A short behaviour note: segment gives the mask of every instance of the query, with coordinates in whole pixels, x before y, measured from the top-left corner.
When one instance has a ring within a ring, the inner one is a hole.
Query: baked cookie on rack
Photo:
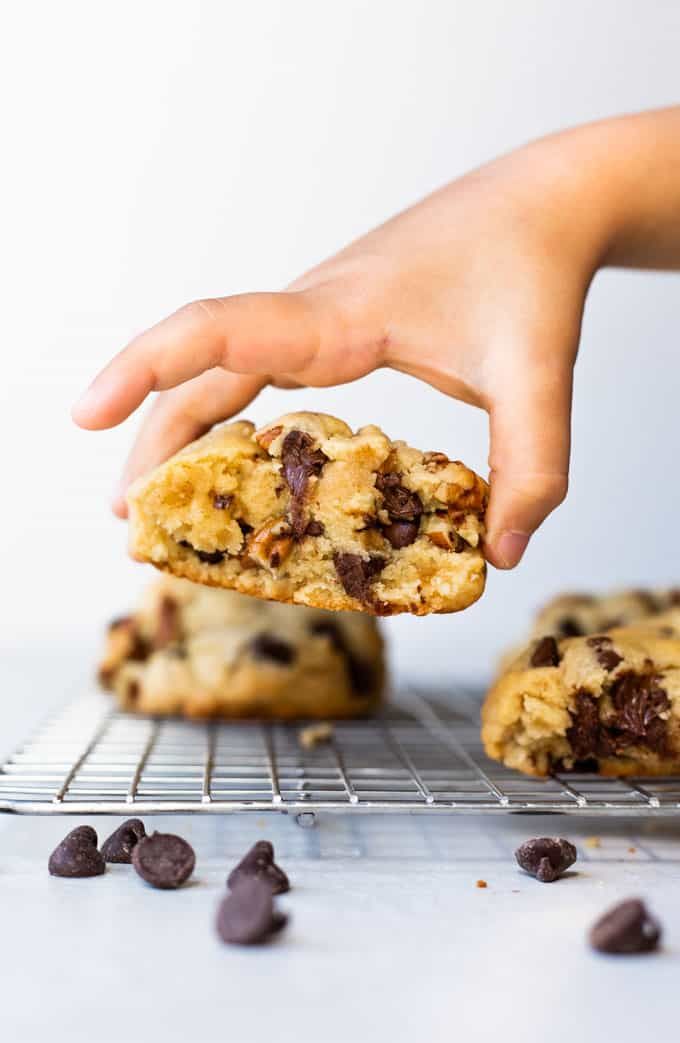
[[[531,775],[546,775],[556,771],[594,771],[611,776],[672,774],[680,772],[680,606],[648,617],[626,627],[615,627],[603,633],[572,637],[545,635],[534,640],[500,675],[487,696],[482,711],[482,739],[488,756]]]
[[[291,718],[350,718],[368,715],[380,702],[385,680],[383,644],[375,619],[359,613],[336,613],[263,601],[228,591],[212,589],[166,575],[147,588],[136,614],[112,622],[99,670],[100,683],[113,691],[123,709],[146,714],[181,715],[196,718],[218,717]]]
[[[464,465],[438,452],[421,452],[399,441],[392,441],[375,425],[353,432],[343,421],[323,414],[299,412],[284,416],[257,431],[247,420],[220,425],[131,486],[129,494],[131,554],[177,576],[273,600],[335,610],[346,609],[379,615],[409,612],[417,615],[462,610],[480,597],[485,585],[485,563],[481,547],[488,494],[487,483]]]

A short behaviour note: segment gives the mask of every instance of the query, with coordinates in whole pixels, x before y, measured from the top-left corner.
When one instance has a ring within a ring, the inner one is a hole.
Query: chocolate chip
[[[254,658],[264,660],[270,660],[283,665],[288,665],[294,662],[296,655],[295,649],[287,642],[266,633],[260,633],[249,644],[250,651]]]
[[[291,499],[290,513],[291,517],[291,526],[294,538],[299,539],[304,535],[307,523],[304,512],[304,506],[310,477],[319,475],[328,458],[320,449],[314,449],[314,439],[307,433],[297,430],[291,430],[284,438],[281,449],[282,473],[290,491]]]
[[[213,498],[213,505],[216,510],[224,510],[229,508],[233,502],[234,498],[233,495],[221,494],[214,493]]]
[[[98,840],[96,831],[92,827],[86,826],[79,826],[72,830],[54,850],[50,856],[48,864],[49,873],[54,876],[76,878],[81,878],[99,875],[105,872],[105,862],[97,847]]]
[[[367,604],[372,604],[372,597],[371,584],[375,578],[385,566],[386,562],[384,558],[376,555],[366,559],[357,554],[338,552],[334,552],[334,564],[343,588],[348,595]]]
[[[598,752],[600,727],[599,714],[596,700],[589,694],[585,692],[577,692],[575,698],[575,706],[572,716],[572,723],[565,733],[570,744],[574,757],[580,760],[589,758]]]
[[[385,503],[385,507],[392,521],[399,521],[418,522],[423,512],[422,502],[417,494],[409,490],[401,484],[401,475],[395,472],[383,474],[377,474],[375,484],[377,489],[382,493]]]
[[[180,639],[181,633],[179,606],[177,602],[173,597],[166,595],[161,598],[158,609],[158,613],[153,643],[154,649],[161,649]]]
[[[526,872],[542,882],[552,882],[556,880],[576,861],[577,855],[576,848],[568,841],[562,838],[534,838],[524,842],[515,852],[515,857],[519,866]]]
[[[416,540],[419,530],[419,526],[417,522],[403,521],[398,521],[382,527],[383,534],[394,549],[400,549],[410,545]]]
[[[271,890],[268,884],[260,879],[250,878],[241,881],[233,891],[229,892],[219,905],[216,924],[218,934],[223,941],[230,944],[259,944],[265,942],[270,936],[283,928],[287,921],[287,917],[275,909]]]
[[[191,846],[182,838],[175,835],[155,832],[149,836],[142,837],[134,847],[132,854],[132,862],[137,873],[149,884],[160,889],[176,889],[192,875],[195,864],[195,854]]]
[[[555,667],[559,665],[560,661],[558,646],[554,637],[548,635],[539,640],[530,658],[530,665],[533,667]]]
[[[611,672],[623,661],[623,657],[618,654],[612,646],[612,640],[608,636],[602,635],[598,635],[587,639],[587,645],[593,649],[598,662],[606,672]]]
[[[323,535],[325,532],[325,528],[322,522],[312,518],[307,524],[305,531],[305,535],[314,537]]]
[[[132,852],[139,840],[146,836],[145,828],[141,820],[134,818],[125,821],[112,833],[102,845],[101,852],[105,862],[131,864],[132,860]]]
[[[680,606],[680,588],[674,588],[669,591],[668,597],[669,605],[674,606]]]
[[[132,679],[127,682],[126,689],[126,699],[130,704],[134,704],[138,700],[141,693],[141,687],[139,681],[134,679]]]
[[[273,895],[284,893],[290,890],[290,883],[284,871],[275,863],[273,845],[268,841],[263,840],[256,843],[241,860],[228,876],[227,883],[229,888],[234,889],[242,881],[248,879],[257,879],[267,883]]]
[[[253,526],[249,524],[242,519],[236,519],[238,525],[243,535],[246,536],[253,532]]]
[[[653,951],[658,947],[662,931],[659,922],[649,913],[644,903],[638,899],[629,899],[618,904],[605,913],[591,928],[589,934],[590,945],[599,952],[611,954],[638,954]]]
[[[197,549],[192,544],[185,540],[180,540],[179,545],[191,550],[198,558],[201,562],[212,565],[222,563],[227,553],[219,550],[209,552]]]
[[[584,632],[582,627],[573,617],[566,617],[559,621],[558,628],[559,634],[564,637],[571,637],[582,636]]]

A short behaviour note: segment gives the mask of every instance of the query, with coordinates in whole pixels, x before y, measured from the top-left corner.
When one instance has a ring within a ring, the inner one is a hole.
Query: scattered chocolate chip
[[[323,535],[325,532],[325,528],[322,522],[312,518],[307,524],[305,531],[305,535],[314,537]]]
[[[270,660],[283,665],[290,665],[296,659],[296,651],[289,643],[266,633],[262,633],[255,636],[249,644],[250,651],[254,658],[264,660]]]
[[[149,884],[160,889],[176,889],[191,876],[195,866],[195,854],[191,846],[182,838],[175,835],[155,832],[149,836],[142,837],[134,847],[132,853],[132,864],[139,875]]]
[[[605,913],[591,928],[589,934],[590,945],[597,951],[610,954],[638,954],[653,951],[658,947],[661,935],[661,927],[658,921],[651,915],[642,901],[638,899],[629,899],[618,904]]]
[[[576,848],[568,841],[562,838],[533,838],[524,842],[515,852],[515,857],[519,866],[526,872],[542,882],[552,882],[556,880],[576,861],[577,855]]]
[[[539,640],[530,658],[530,665],[533,667],[555,667],[559,665],[560,661],[558,646],[554,637],[548,635]]]
[[[280,894],[290,890],[290,884],[287,876],[274,861],[274,852],[273,845],[268,841],[263,840],[255,843],[228,876],[227,882],[228,888],[235,889],[243,880],[252,879],[257,879],[267,883],[272,894]]]
[[[160,599],[156,624],[156,629],[153,640],[153,646],[157,651],[180,639],[181,633],[179,606],[176,600],[167,594]]]
[[[410,545],[416,540],[418,534],[419,526],[417,522],[405,521],[398,521],[382,527],[383,534],[394,549],[400,549]]]
[[[99,875],[105,872],[105,861],[97,847],[98,840],[96,831],[92,827],[86,826],[79,826],[72,830],[53,851],[48,862],[49,873],[54,876],[76,878],[81,878]]]
[[[294,538],[299,539],[304,535],[307,523],[304,510],[307,489],[310,477],[319,475],[328,458],[320,449],[314,449],[314,440],[311,435],[299,430],[290,430],[284,439],[281,447],[282,473],[290,491],[291,499],[290,513],[292,530]]]
[[[559,634],[564,637],[571,637],[582,636],[584,632],[582,627],[576,620],[571,617],[565,617],[559,622],[558,626]]]
[[[200,550],[196,548],[189,542],[185,540],[180,540],[179,545],[191,550],[198,558],[201,562],[212,565],[221,563],[226,556],[226,552],[218,550],[211,552]]]
[[[338,552],[334,552],[334,564],[343,588],[348,595],[367,604],[372,604],[372,598],[371,583],[385,566],[386,562],[384,558],[376,555],[366,559],[357,554]]]
[[[224,510],[229,508],[233,502],[234,499],[233,495],[215,493],[213,496],[213,505],[216,510]]]
[[[375,484],[377,489],[382,493],[385,503],[385,507],[392,521],[401,521],[418,522],[423,512],[422,502],[417,494],[409,490],[401,484],[401,475],[395,472],[383,474],[377,474]]]
[[[105,862],[131,864],[132,860],[132,852],[139,840],[146,836],[145,828],[140,819],[132,818],[122,823],[107,839],[102,845],[101,852]]]
[[[271,889],[266,882],[256,878],[249,878],[241,881],[235,889],[228,893],[219,905],[216,924],[218,934],[223,941],[230,944],[259,944],[265,942],[270,936],[283,928],[287,921],[287,917],[275,909]]]
[[[612,639],[605,635],[597,635],[587,639],[587,645],[593,649],[598,662],[606,672],[611,672],[623,661],[623,657],[618,654],[612,646]]]

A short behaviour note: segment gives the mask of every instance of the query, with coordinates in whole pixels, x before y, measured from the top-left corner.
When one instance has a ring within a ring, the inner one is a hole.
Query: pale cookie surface
[[[359,610],[374,614],[453,612],[467,607],[483,593],[486,566],[481,548],[488,491],[486,483],[470,469],[438,452],[424,453],[389,439],[377,426],[367,426],[354,433],[344,422],[320,413],[287,414],[256,432],[252,424],[244,420],[219,426],[134,484],[129,493],[131,553],[161,569],[203,584],[229,588],[263,598],[329,609]]]
[[[194,717],[315,718],[343,718],[364,716],[376,708],[381,698],[385,674],[382,640],[375,619],[358,613],[334,613],[258,600],[228,591],[207,588],[165,575],[148,588],[136,613],[111,623],[99,671],[100,683],[114,692],[122,708],[133,712]]]
[[[596,771],[605,775],[656,775],[680,772],[680,606],[627,625],[589,636],[558,638],[548,635],[534,639],[497,680],[487,697],[482,710],[482,739],[488,756],[529,774],[546,775],[553,771]]]

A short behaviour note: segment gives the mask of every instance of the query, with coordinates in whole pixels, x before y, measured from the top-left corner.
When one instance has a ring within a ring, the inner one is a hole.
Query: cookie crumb
[[[328,722],[320,722],[303,727],[298,733],[298,742],[303,749],[311,749],[317,746],[330,741],[333,736],[333,726]]]
[[[483,889],[488,887],[488,885],[486,881],[482,879],[480,879],[476,881],[476,887],[480,889]]]
[[[592,836],[584,838],[584,845],[589,848],[596,849],[601,847],[601,839],[597,836]]]
[[[632,846],[628,848],[628,853],[633,854],[635,854],[637,851],[636,847]]]

